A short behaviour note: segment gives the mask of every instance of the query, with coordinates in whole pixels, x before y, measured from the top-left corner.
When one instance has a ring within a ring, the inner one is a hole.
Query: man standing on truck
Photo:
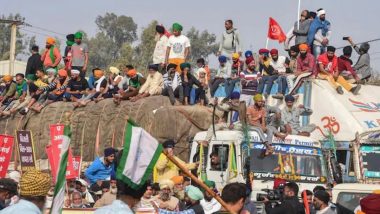
[[[226,20],[225,23],[225,27],[226,31],[222,33],[219,49],[217,54],[218,56],[222,55],[227,56],[227,61],[228,59],[229,64],[232,64],[232,60],[231,57],[233,53],[239,53],[240,56],[242,52],[241,49],[241,41],[239,31],[235,28],[233,26],[233,21],[231,20]]]

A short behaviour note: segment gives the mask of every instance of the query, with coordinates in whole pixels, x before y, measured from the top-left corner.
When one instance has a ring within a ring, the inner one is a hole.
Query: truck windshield
[[[364,171],[364,176],[367,177],[376,178],[380,178],[380,165],[379,167],[380,159],[380,146],[365,145],[360,147],[360,149]]]
[[[259,173],[288,174],[310,176],[315,176],[317,177],[326,176],[322,161],[322,157],[321,150],[317,148],[306,147],[300,146],[286,145],[274,144],[275,152],[274,154],[263,158],[261,156],[262,151],[265,147],[261,144],[254,144],[254,148],[251,151],[251,170],[255,173]]]

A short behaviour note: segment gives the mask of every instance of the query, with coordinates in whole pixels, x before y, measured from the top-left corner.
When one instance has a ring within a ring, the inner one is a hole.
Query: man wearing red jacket
[[[360,85],[358,85],[354,87],[345,80],[343,76],[341,76],[339,71],[338,68],[338,59],[335,55],[335,47],[331,46],[327,46],[327,52],[319,56],[317,62],[318,60],[318,64],[315,75],[313,76],[323,79],[328,80],[328,81],[331,85],[336,90],[338,94],[343,94],[344,92],[342,88],[342,87],[356,95],[360,89]]]
[[[353,63],[351,59],[350,59],[352,52],[352,48],[351,46],[347,46],[343,48],[343,55],[341,55],[338,59],[338,69],[339,73],[345,77],[345,78],[350,80],[352,79],[357,82],[361,80],[360,79],[356,73],[352,66]]]

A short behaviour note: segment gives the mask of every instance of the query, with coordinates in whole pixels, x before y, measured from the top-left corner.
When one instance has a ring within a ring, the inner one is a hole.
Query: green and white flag
[[[151,175],[154,167],[162,151],[162,145],[154,138],[150,134],[140,127],[138,127],[132,120],[128,120],[125,133],[125,139],[123,151],[121,160],[117,168],[117,179],[121,180],[133,188],[137,189],[144,184]]]
[[[70,142],[70,137],[71,133],[70,128],[69,126],[65,126],[64,129],[64,133],[62,137],[62,141],[60,151],[60,163],[57,170],[58,171],[56,184],[54,190],[54,194],[52,206],[50,210],[50,214],[55,214],[62,213],[62,208],[63,208],[65,192],[66,180],[66,171],[68,159],[68,154]]]

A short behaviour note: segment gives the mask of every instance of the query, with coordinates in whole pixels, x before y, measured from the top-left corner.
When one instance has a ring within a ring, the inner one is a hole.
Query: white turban
[[[115,74],[119,74],[120,72],[120,70],[116,67],[110,67],[109,69],[111,73]]]
[[[173,181],[168,179],[163,179],[165,180],[161,180],[159,183],[160,189],[168,188],[172,191],[173,191],[174,183]]]
[[[326,13],[326,11],[322,9],[322,10],[317,11],[317,16],[320,17],[321,15],[325,15]]]
[[[70,73],[75,74],[80,74],[80,71],[75,69],[74,69],[70,71],[72,72]]]

